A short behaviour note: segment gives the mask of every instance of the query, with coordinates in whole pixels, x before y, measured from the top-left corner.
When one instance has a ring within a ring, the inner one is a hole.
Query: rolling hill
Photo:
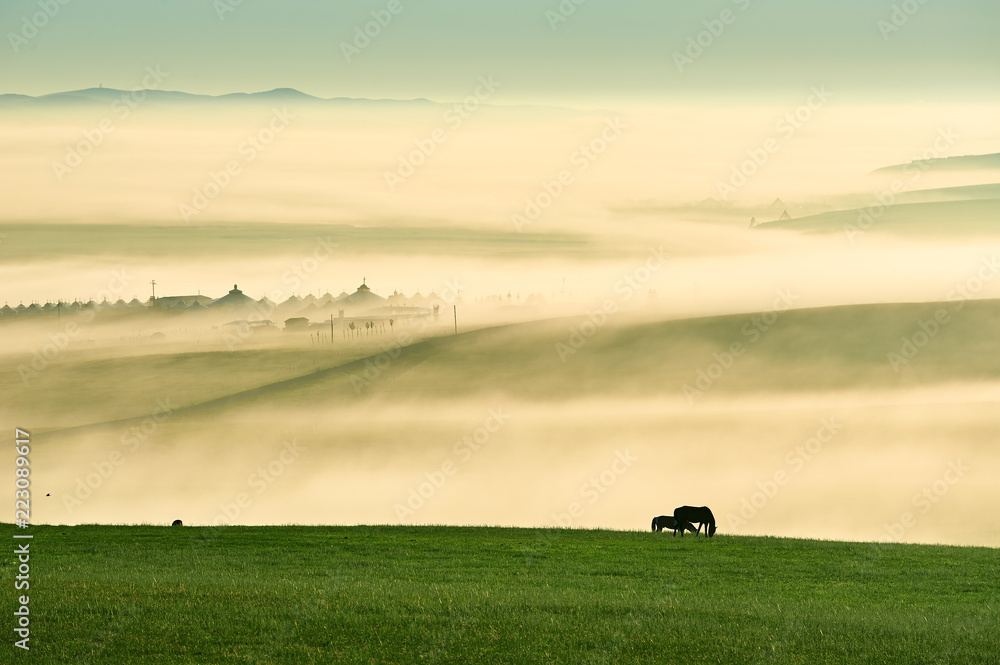
[[[900,203],[884,206],[873,196],[870,206],[851,210],[845,210],[759,224],[755,229],[783,229],[817,233],[846,233],[850,238],[859,233],[871,232],[915,236],[958,236],[995,235],[1000,234],[1000,198],[989,198],[954,201],[940,201],[913,203]],[[916,197],[914,193],[900,200],[912,200]]]
[[[324,99],[289,88],[283,88],[253,93],[230,93],[217,96],[155,89],[148,89],[135,91],[101,87],[54,93],[32,97],[18,94],[0,94],[0,108],[16,109],[35,108],[83,108],[95,106],[106,106],[119,99],[136,94],[142,96],[143,104],[154,106],[224,104],[283,104],[336,106],[351,105],[432,105],[436,103],[423,98],[406,100],[353,98],[343,97]]]
[[[425,339],[400,349],[388,342],[334,352],[266,349],[102,358],[68,353],[41,375],[44,383],[25,391],[8,359],[0,392],[6,422],[32,431],[37,451],[32,461],[36,484],[53,497],[38,506],[38,520],[49,523],[168,522],[179,516],[188,524],[209,524],[226,517],[219,507],[251,489],[252,505],[235,519],[242,524],[387,523],[549,525],[575,501],[586,507],[574,526],[641,528],[666,504],[713,505],[723,533],[878,539],[911,505],[910,498],[956,464],[963,470],[960,486],[944,485],[947,499],[904,535],[909,542],[998,543],[996,516],[970,522],[952,519],[981,505],[995,493],[996,403],[1000,398],[1000,300],[835,307],[666,321],[617,318],[593,328],[585,317],[501,326]],[[823,428],[834,428],[816,459],[797,451]],[[747,504],[780,471],[787,485],[763,503]],[[586,493],[588,478],[608,483],[593,506]],[[282,457],[294,440],[307,461]],[[274,471],[259,500],[252,483]],[[612,474],[614,460],[630,461]],[[728,355],[738,341],[740,356]]]
[[[268,383],[260,372],[251,385],[227,382],[233,389],[205,392],[200,374],[253,363],[257,368],[269,355],[290,353],[266,350],[192,354],[141,361],[125,358],[56,365],[45,376],[47,395],[79,415],[73,426],[98,424],[82,415],[96,413],[87,396],[101,394],[115,404],[133,404],[135,418],[146,416],[142,408],[171,383],[174,396],[186,394],[185,382],[196,388],[181,403],[175,419],[249,408],[297,408],[380,400],[438,400],[499,395],[544,402],[588,398],[685,398],[684,385],[692,386],[737,341],[745,350],[719,380],[713,380],[710,397],[834,391],[879,390],[964,382],[986,382],[1000,380],[1000,300],[940,303],[859,305],[781,312],[770,326],[753,314],[639,323],[613,320],[588,338],[578,331],[591,331],[587,318],[561,319],[497,327],[430,339],[399,349],[386,340],[383,352],[295,375],[287,372]],[[915,358],[891,363],[889,353],[901,354],[904,338],[920,340],[921,322],[932,322],[940,310],[948,319]],[[31,397],[9,381],[3,396],[9,410],[31,412]],[[87,376],[92,390],[80,395],[74,375]]]
[[[995,169],[1000,169],[1000,153],[989,154],[956,156],[913,161],[908,164],[891,165],[877,169],[873,173],[877,174],[884,173],[898,173],[910,169],[918,169],[922,171],[957,171]]]

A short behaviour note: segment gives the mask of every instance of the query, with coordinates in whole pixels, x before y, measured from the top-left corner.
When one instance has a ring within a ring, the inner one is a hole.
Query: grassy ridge
[[[18,373],[18,364],[30,364],[30,359],[19,357],[0,360],[0,409],[18,417],[23,422],[36,422],[48,427],[64,427],[148,415],[160,401],[167,400],[171,407],[185,406],[223,397],[233,392],[268,385],[355,360],[369,353],[360,348],[341,347],[324,348],[250,349],[229,352],[179,352],[117,357],[91,357],[83,350],[37,373],[26,386]]]
[[[320,239],[336,246],[337,257],[376,253],[409,255],[420,253],[431,255],[446,254],[484,256],[558,256],[591,257],[622,256],[638,248],[627,243],[605,238],[599,243],[589,236],[563,233],[538,233],[526,234],[447,227],[396,227],[393,219],[388,219],[385,226],[358,227],[346,225],[274,224],[264,222],[243,224],[217,224],[194,227],[129,224],[68,224],[0,223],[0,233],[6,233],[5,250],[22,261],[52,261],[81,257],[81,248],[88,248],[85,256],[120,257],[209,257],[215,260],[227,257],[272,257],[283,252],[294,257],[310,255]]]
[[[444,399],[501,392],[542,400],[607,395],[630,398],[664,393],[682,398],[682,386],[690,383],[735,342],[742,343],[746,351],[712,388],[713,394],[903,388],[960,381],[991,381],[1000,375],[1000,357],[994,352],[1000,328],[1000,301],[967,301],[959,312],[956,303],[861,305],[786,311],[763,332],[753,326],[753,313],[640,324],[610,325],[602,329],[563,362],[556,344],[567,345],[573,328],[588,320],[582,317],[500,327],[441,339],[408,349],[358,395],[351,381],[351,373],[333,372],[320,380],[289,385],[254,395],[248,404],[273,407],[328,403],[331,399],[350,400],[384,397],[391,399],[420,397]],[[903,338],[920,331],[919,322],[932,319],[938,309],[945,309],[951,318],[915,360],[892,370],[887,353],[899,353]]]
[[[869,231],[935,236],[945,236],[953,234],[994,235],[1000,230],[997,220],[997,214],[1000,210],[1000,201],[994,198],[969,200],[902,203],[887,206],[883,211],[874,197],[869,205],[877,216],[859,226],[859,219],[869,208],[838,211],[761,224],[758,229],[786,229],[822,233],[845,233],[848,228],[852,233],[849,237]]]
[[[32,660],[39,663],[168,663],[253,662],[296,663],[694,663],[997,663],[996,635],[1000,590],[996,551],[987,549],[718,536],[712,540],[633,532],[437,527],[271,527],[193,528],[84,526],[32,528]],[[13,565],[9,555],[2,560],[4,586],[12,588]]]
[[[297,407],[306,404],[326,407],[371,398],[451,398],[504,392],[537,399],[567,399],[599,395],[635,397],[661,393],[682,397],[681,386],[695,384],[699,374],[736,341],[747,350],[712,388],[713,394],[903,388],[952,382],[996,380],[1000,373],[1000,356],[994,352],[1000,329],[1000,300],[958,302],[843,306],[782,312],[765,331],[754,327],[752,314],[606,326],[562,361],[556,344],[567,345],[572,329],[587,320],[582,317],[503,326],[431,340],[408,347],[359,392],[353,380],[366,369],[348,364],[371,355],[381,363],[390,339],[369,346],[335,345],[328,350],[266,349],[95,359],[71,356],[47,369],[25,390],[16,370],[16,357],[0,364],[0,412],[44,421],[47,427],[67,427],[148,415],[158,398],[169,396],[180,408],[175,421],[188,415],[184,409],[234,395],[225,406]],[[887,354],[901,352],[902,338],[912,336],[942,308],[949,320],[913,361],[893,369]]]

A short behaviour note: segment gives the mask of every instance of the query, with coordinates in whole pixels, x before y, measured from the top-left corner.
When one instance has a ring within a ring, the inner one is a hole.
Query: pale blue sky
[[[23,17],[39,13],[39,0],[5,0],[0,6],[0,93],[38,94],[97,86],[128,88],[138,85],[145,66],[158,65],[171,73],[165,88],[212,94],[291,87],[323,97],[340,96],[453,99],[470,94],[478,76],[491,74],[504,83],[504,102],[557,102],[603,104],[632,99],[669,100],[702,95],[769,98],[784,94],[798,96],[811,85],[824,84],[840,92],[839,100],[906,101],[970,101],[992,97],[1000,80],[1000,4],[993,0],[892,0],[714,0],[702,2],[675,0],[587,0],[553,31],[547,11],[559,12],[560,0],[399,0],[403,10],[349,63],[339,45],[352,40],[355,27],[372,20],[371,11],[385,10],[392,0],[333,2],[314,0],[245,0],[220,19],[216,7],[235,0],[71,0],[31,38],[12,46],[10,34],[23,36]],[[681,73],[672,57],[727,8],[735,20]],[[920,8],[886,39],[877,21],[890,21],[894,5],[908,4]]]

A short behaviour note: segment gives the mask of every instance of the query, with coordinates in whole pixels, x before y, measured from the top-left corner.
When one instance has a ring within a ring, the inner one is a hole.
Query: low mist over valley
[[[996,401],[1000,396],[1000,148],[995,100],[961,77],[925,95],[921,60],[912,49],[930,5],[896,36],[869,6],[871,41],[857,47],[879,66],[870,71],[844,53],[841,69],[789,57],[770,80],[762,60],[736,58],[751,33],[783,44],[748,3],[731,3],[718,19],[687,8],[655,75],[673,82],[654,95],[649,71],[593,61],[577,41],[609,10],[580,6],[578,16],[538,14],[528,44],[551,34],[584,60],[564,72],[478,51],[431,66],[422,54],[404,69],[388,33],[363,48],[344,35],[333,77],[257,61],[259,77],[192,75],[186,56],[151,46],[142,59],[84,80],[58,75],[37,86],[24,69],[0,98],[0,423],[32,432],[32,519],[48,524],[426,524],[648,528],[650,518],[686,504],[712,506],[722,533],[1000,546],[1000,519],[991,512],[998,476]],[[46,41],[70,27],[54,28],[16,45],[22,63],[40,68]],[[262,17],[247,6],[220,20],[221,29],[244,30]],[[891,83],[881,79],[898,62],[908,63]]]

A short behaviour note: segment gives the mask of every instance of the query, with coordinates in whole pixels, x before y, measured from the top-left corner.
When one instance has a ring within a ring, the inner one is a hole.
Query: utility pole
[[[330,316],[331,343],[332,344],[333,343],[334,335],[334,321],[332,313]]]
[[[152,292],[152,301],[156,302],[155,301],[155,287],[156,283],[155,280],[151,280]]]
[[[456,336],[458,334],[457,327],[457,306],[453,305],[454,327]]]

